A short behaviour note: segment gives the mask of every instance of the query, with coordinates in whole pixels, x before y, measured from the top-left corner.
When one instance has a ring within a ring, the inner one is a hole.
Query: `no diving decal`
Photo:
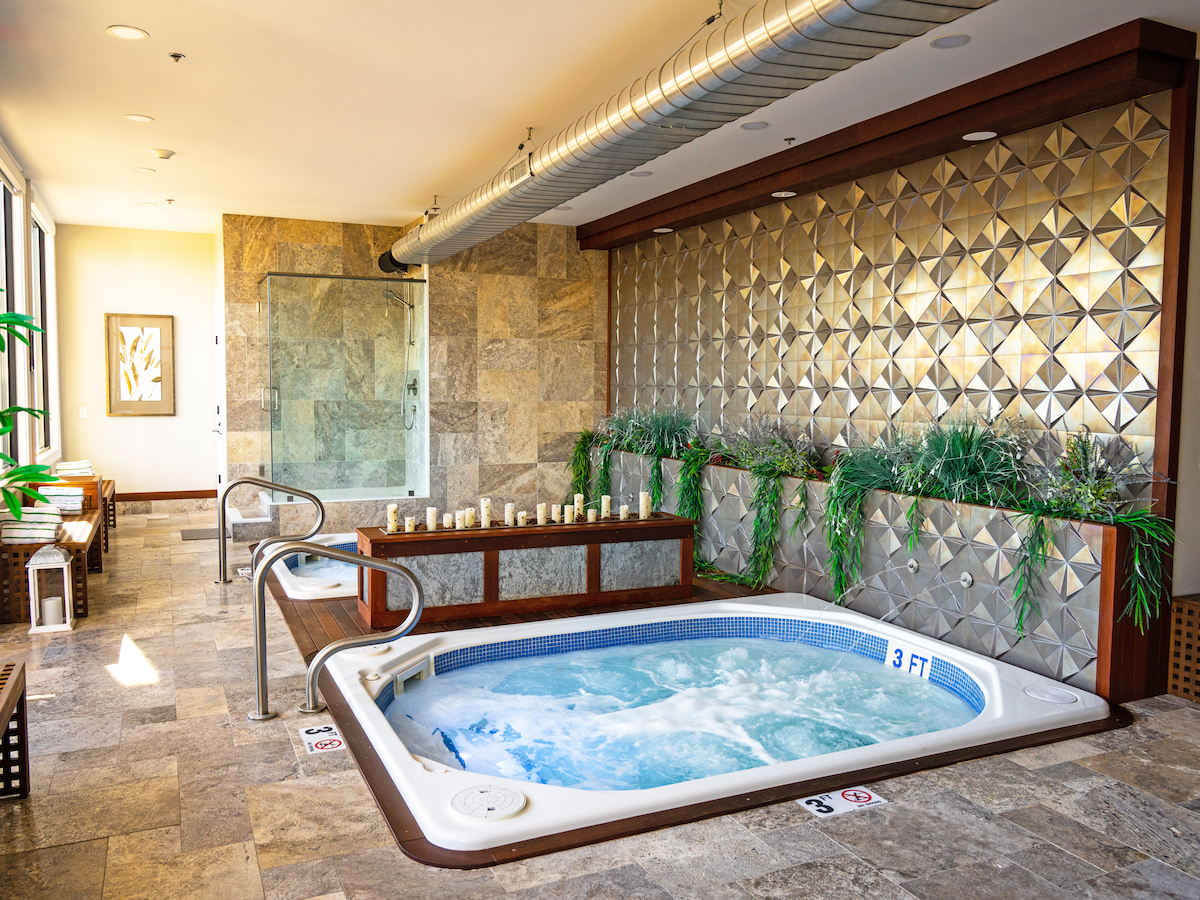
[[[855,787],[800,799],[795,801],[818,817],[824,818],[860,809],[886,804],[887,800],[863,787]]]
[[[331,725],[302,728],[299,732],[308,754],[330,752],[343,749],[345,745],[336,727]]]

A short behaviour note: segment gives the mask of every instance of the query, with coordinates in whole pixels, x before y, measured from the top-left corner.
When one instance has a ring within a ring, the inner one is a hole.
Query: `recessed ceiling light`
[[[631,177],[650,177],[653,173],[649,171],[642,170],[640,171],[635,171],[629,173]]]
[[[783,199],[790,198],[796,196],[796,192],[783,190],[785,191],[776,191],[771,194],[772,198]]]
[[[147,167],[134,167],[131,171],[138,173],[154,173],[157,171],[155,169]]]
[[[561,205],[554,207],[554,210],[559,211],[569,211],[573,209],[573,207],[569,205]]]
[[[962,140],[969,142],[978,142],[992,140],[998,136],[996,132],[992,131],[977,131],[962,135]]]
[[[961,34],[953,34],[951,35],[944,35],[930,41],[930,46],[936,49],[946,50],[958,48],[968,43],[971,39],[969,35]]]
[[[167,160],[174,156],[177,152],[167,149],[153,149],[150,151],[157,159]]]
[[[146,201],[142,201],[137,204],[142,207],[157,207],[158,203]]]
[[[675,230],[672,228],[664,227],[653,228],[653,232],[657,234],[664,234],[671,233]]]
[[[753,131],[762,130],[769,127],[769,123],[764,121],[754,121],[741,124],[739,127],[744,130]]]
[[[134,26],[122,25],[111,25],[106,29],[107,33],[116,38],[133,41],[138,41],[148,39],[150,35],[145,31]]]
[[[154,117],[142,114],[128,114],[124,116],[129,121],[141,123],[150,123],[155,121]]]

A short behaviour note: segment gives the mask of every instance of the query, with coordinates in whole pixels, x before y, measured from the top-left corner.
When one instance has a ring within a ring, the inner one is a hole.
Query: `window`
[[[13,239],[13,196],[7,186],[0,185],[2,192],[2,210],[3,222],[0,228],[0,255],[2,259],[3,270],[0,275],[3,279],[4,296],[0,303],[0,309],[10,312],[16,312],[17,296],[15,277],[15,247]],[[16,372],[17,354],[11,342],[6,340],[3,358],[0,362],[0,402],[5,406],[18,405]],[[14,421],[13,430],[0,438],[0,451],[12,458],[17,457],[19,421]]]
[[[52,326],[48,314],[46,264],[46,237],[42,227],[35,222],[32,227],[31,244],[31,287],[32,314],[36,323],[43,331],[31,335],[31,379],[34,392],[34,405],[36,409],[50,411],[49,368],[49,333]],[[46,414],[34,426],[37,432],[39,452],[48,449],[51,445],[50,415]]]

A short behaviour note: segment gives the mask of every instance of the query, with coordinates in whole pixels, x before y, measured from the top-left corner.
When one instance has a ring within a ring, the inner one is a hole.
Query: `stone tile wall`
[[[400,500],[402,511],[423,516],[426,504],[449,510],[475,504],[481,494],[531,510],[540,501],[560,500],[568,485],[567,463],[575,435],[604,413],[607,393],[608,261],[606,252],[579,250],[571,228],[561,226],[525,224],[427,269],[429,328],[430,499]],[[228,408],[227,435],[229,477],[258,476],[260,465],[270,465],[269,423],[260,408],[259,390],[267,381],[265,304],[259,309],[258,283],[267,271],[376,276],[378,256],[403,232],[402,228],[227,215],[223,217],[226,307]],[[382,523],[385,500],[328,504],[326,532]],[[308,505],[284,507],[279,525],[287,533],[311,520]]]

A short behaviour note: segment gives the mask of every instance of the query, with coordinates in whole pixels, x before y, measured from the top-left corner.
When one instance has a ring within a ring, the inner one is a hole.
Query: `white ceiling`
[[[405,224],[430,205],[434,193],[444,207],[496,174],[533,124],[535,142],[547,138],[670,56],[716,7],[716,0],[508,0],[349,0],[203,0],[189,3],[158,0],[1,0],[0,13],[0,133],[59,222],[213,233],[223,212],[379,224]],[[787,136],[801,142],[1019,62],[1141,15],[1200,32],[1200,0],[1001,0],[969,16],[783,100],[752,116],[772,126],[752,133],[730,124],[651,163],[652,178],[620,177],[572,201],[570,212],[550,212],[538,221],[582,223],[784,148]],[[927,42],[938,33],[970,33],[971,43],[955,51],[934,51]],[[112,24],[131,24],[151,33],[146,42],[119,41],[104,32]],[[744,11],[752,0],[725,0],[727,17]],[[130,112],[151,115],[157,121],[139,125],[122,118]],[[169,162],[152,159],[152,147],[177,151]],[[138,165],[156,168],[156,174],[133,174]],[[173,51],[187,54],[180,64],[168,58]]]

